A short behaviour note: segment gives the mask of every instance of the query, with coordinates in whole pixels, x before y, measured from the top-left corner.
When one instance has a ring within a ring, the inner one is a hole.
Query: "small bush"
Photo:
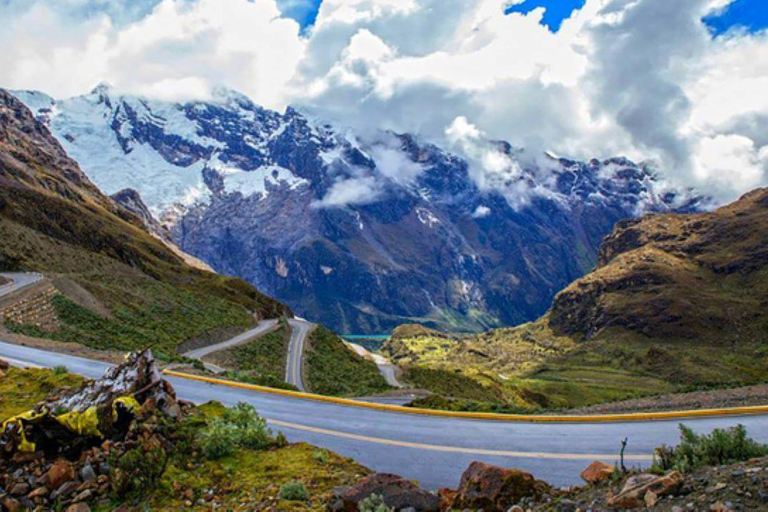
[[[667,471],[673,469],[686,473],[703,466],[726,465],[768,455],[768,445],[761,444],[748,437],[745,427],[741,425],[727,429],[716,429],[708,435],[697,435],[690,428],[680,425],[681,439],[680,443],[674,448],[663,445],[655,449],[655,461],[652,469],[656,471]]]
[[[148,499],[165,472],[168,460],[166,452],[162,448],[145,445],[141,445],[136,448],[128,451],[120,456],[114,455],[110,456],[109,465],[111,469],[110,474],[110,485],[115,498],[121,500],[133,500],[137,502]]]
[[[359,512],[394,512],[394,509],[387,506],[382,496],[377,494],[373,494],[363,500],[358,504],[358,508]]]
[[[207,458],[213,460],[231,455],[237,447],[253,449],[262,449],[280,445],[282,441],[274,438],[265,420],[258,415],[254,407],[249,404],[241,403],[227,410],[222,417],[212,419],[202,431],[200,445],[203,455]]]
[[[329,459],[327,451],[323,449],[315,449],[312,454],[312,459],[322,464],[327,464]]]
[[[53,368],[53,371],[54,375],[58,376],[65,375],[69,373],[68,368],[65,366],[61,365]]]
[[[310,495],[305,485],[302,482],[294,481],[281,486],[278,495],[281,500],[290,501],[307,501],[310,499]]]

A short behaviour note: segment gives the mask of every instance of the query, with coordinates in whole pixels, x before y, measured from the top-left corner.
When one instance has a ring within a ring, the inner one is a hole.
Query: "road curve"
[[[237,336],[231,339],[221,343],[193,350],[182,355],[192,359],[201,359],[206,356],[219,351],[226,350],[244,344],[274,328],[279,323],[277,319],[262,320],[256,327]]]
[[[377,471],[395,473],[414,480],[431,489],[457,485],[460,475],[473,460],[481,460],[498,466],[521,468],[557,486],[578,484],[580,472],[594,459],[615,462],[623,437],[629,438],[628,465],[643,466],[650,464],[653,448],[661,444],[675,444],[678,438],[678,421],[580,424],[568,423],[540,424],[433,417],[373,410],[221,386],[177,378],[168,378],[180,397],[198,403],[216,399],[229,406],[241,401],[251,403],[272,425],[285,433],[292,442],[303,441],[324,447],[355,460]],[[35,364],[51,367],[63,364],[73,372],[92,378],[98,378],[108,366],[103,363],[0,342],[0,358],[8,358],[16,364]],[[747,416],[698,419],[682,421],[699,433],[712,430],[744,423],[752,436],[762,442],[768,442],[768,416]]]
[[[292,329],[291,334],[286,362],[286,382],[294,386],[301,391],[307,391],[303,379],[303,354],[307,336],[313,328],[313,324],[300,319],[290,319],[288,322]]]
[[[0,273],[0,276],[4,277],[10,280],[11,282],[4,285],[0,286],[0,298],[17,292],[40,281],[43,277],[42,275],[34,273]]]

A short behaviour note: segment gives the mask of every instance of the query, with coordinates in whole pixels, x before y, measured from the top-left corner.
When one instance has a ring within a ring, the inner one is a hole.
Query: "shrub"
[[[202,432],[200,445],[203,455],[208,459],[213,460],[232,455],[237,445],[237,427],[221,419],[217,418],[210,421],[206,427]]]
[[[273,446],[279,446],[284,441],[274,438],[264,419],[259,417],[254,407],[249,404],[239,403],[234,407],[226,410],[222,418],[213,418],[202,431],[200,445],[203,455],[207,458],[213,460],[231,455],[237,447],[253,449],[263,449]]]
[[[68,368],[65,366],[61,365],[53,368],[53,374],[57,376],[65,375],[65,374],[69,373]]]
[[[281,500],[290,501],[306,501],[310,499],[310,494],[303,482],[293,481],[281,486],[278,495]]]
[[[122,500],[132,499],[137,502],[148,499],[154,489],[160,481],[166,469],[168,457],[163,449],[155,446],[141,445],[136,448],[125,452],[120,456],[113,454],[108,461],[110,468],[110,485],[115,498]]]
[[[315,449],[312,454],[312,459],[322,464],[327,464],[329,459],[327,450],[322,449]]]
[[[377,494],[373,494],[362,500],[358,505],[359,512],[394,512],[394,509],[387,506],[382,496]]]
[[[673,469],[686,473],[703,466],[726,465],[768,455],[768,445],[761,444],[748,437],[745,427],[741,425],[727,429],[716,429],[708,435],[697,435],[690,428],[680,425],[681,440],[679,444],[673,448],[663,445],[655,449],[655,459],[653,467],[654,471],[666,471]]]

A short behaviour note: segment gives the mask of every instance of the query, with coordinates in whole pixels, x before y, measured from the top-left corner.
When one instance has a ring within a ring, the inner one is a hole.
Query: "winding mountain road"
[[[0,298],[15,293],[40,281],[43,277],[42,275],[33,273],[0,273],[1,276],[11,281],[10,283],[0,286]]]
[[[306,338],[313,328],[313,324],[299,319],[290,319],[288,322],[292,329],[288,352],[288,356],[286,360],[286,382],[294,386],[301,391],[307,391],[303,379],[303,354],[306,343]]]
[[[678,421],[663,421],[624,423],[563,423],[551,424],[447,418],[375,410],[234,388],[178,378],[168,378],[180,397],[198,403],[217,400],[229,406],[241,402],[252,403],[273,427],[284,432],[292,442],[303,441],[327,448],[378,471],[395,473],[419,481],[427,488],[456,486],[462,472],[475,459],[497,465],[523,469],[558,486],[579,483],[578,473],[594,459],[615,462],[623,437],[629,438],[627,465],[646,466],[650,464],[653,448],[661,443],[674,444],[678,438]],[[0,342],[0,357],[18,365],[66,366],[70,371],[92,378],[98,378],[108,366],[104,363]],[[684,420],[686,424],[699,433],[742,423],[757,440],[768,443],[768,415]]]
[[[204,347],[187,352],[182,355],[192,359],[201,359],[206,356],[219,351],[225,350],[242,345],[264,334],[277,326],[278,320],[274,319],[260,321],[256,327],[241,334],[231,339],[221,343]]]

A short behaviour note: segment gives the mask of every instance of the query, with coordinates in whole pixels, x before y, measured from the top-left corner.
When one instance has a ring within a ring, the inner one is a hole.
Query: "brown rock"
[[[644,497],[644,501],[647,507],[650,508],[654,507],[659,500],[659,496],[652,490],[648,490],[645,495]]]
[[[580,475],[585,482],[592,484],[598,484],[609,480],[612,476],[615,470],[615,466],[606,464],[600,461],[595,461],[588,466]]]
[[[458,509],[482,509],[486,512],[505,512],[523,498],[530,497],[537,499],[550,490],[546,483],[536,480],[531,474],[515,469],[504,469],[491,466],[481,462],[473,462],[462,476],[457,495],[452,507]]]
[[[60,488],[65,483],[75,479],[75,470],[73,465],[64,459],[58,459],[51,467],[48,472],[48,486],[51,490]]]
[[[440,510],[450,510],[455,502],[458,492],[447,488],[443,488],[438,491],[439,506]]]
[[[358,503],[373,494],[380,495],[388,506],[397,510],[411,508],[418,512],[436,512],[440,509],[439,500],[436,495],[421,489],[412,482],[406,480],[396,475],[388,474],[375,474],[365,478],[355,486],[335,489],[334,494],[328,507],[331,512],[358,512]]]
[[[50,491],[45,487],[39,487],[28,494],[28,498],[33,500],[36,498],[42,497],[46,497],[49,495]]]
[[[26,483],[17,483],[10,487],[10,494],[14,496],[21,496],[25,495],[29,492],[30,486]]]
[[[76,503],[69,506],[66,510],[66,512],[91,512],[91,509],[89,505],[85,503],[79,502],[81,503]]]
[[[22,512],[23,508],[20,502],[13,498],[8,496],[0,498],[0,510],[11,512]]]
[[[662,477],[656,477],[644,474],[629,479],[622,490],[618,495],[609,497],[607,503],[610,508],[626,509],[641,508],[645,503],[644,499],[647,493],[651,490],[657,497],[676,494],[682,486],[684,482],[683,476],[677,471],[674,471]]]

